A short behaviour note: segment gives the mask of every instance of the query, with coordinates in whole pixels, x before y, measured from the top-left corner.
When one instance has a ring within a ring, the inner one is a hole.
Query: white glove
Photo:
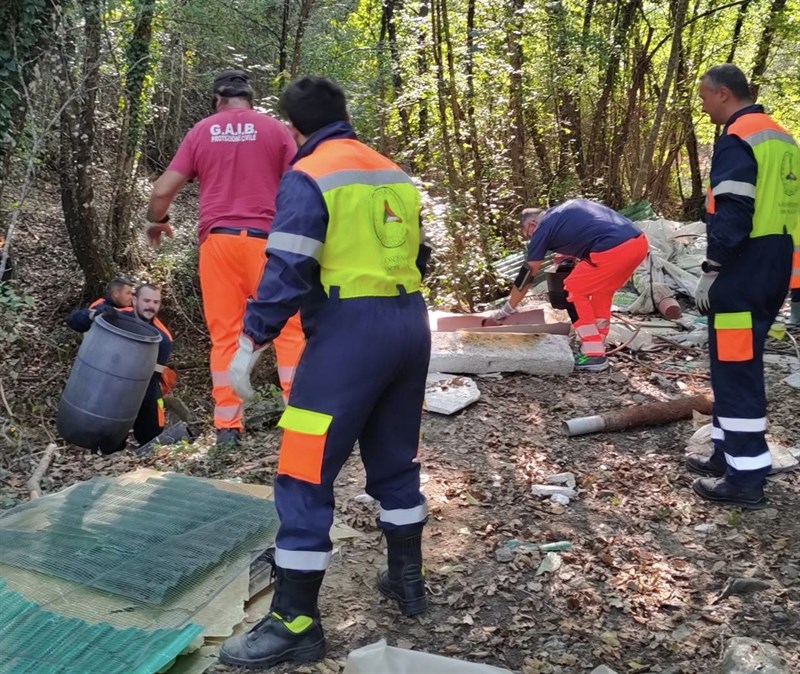
[[[491,314],[490,318],[496,321],[502,321],[506,319],[513,314],[517,312],[516,307],[515,309],[507,300],[503,307],[492,314]]]
[[[263,345],[257,348],[251,338],[243,333],[238,338],[239,347],[236,352],[229,368],[229,374],[232,388],[244,401],[253,397],[254,393],[250,380],[252,370],[268,344]]]
[[[695,295],[695,300],[697,307],[701,314],[707,314],[710,310],[710,304],[709,295],[711,287],[718,276],[719,272],[704,272],[701,276],[698,283]]]

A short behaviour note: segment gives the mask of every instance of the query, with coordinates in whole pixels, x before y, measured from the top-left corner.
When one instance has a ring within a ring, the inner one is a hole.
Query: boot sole
[[[610,364],[606,363],[602,365],[588,365],[580,366],[576,365],[575,368],[576,371],[587,372],[602,372],[608,369]]]
[[[406,600],[391,590],[384,587],[379,581],[378,586],[380,591],[384,596],[397,602],[400,610],[403,615],[410,617],[423,614],[427,611],[427,598],[423,597],[418,599],[410,600]]]
[[[693,482],[692,487],[695,494],[707,501],[727,505],[729,505],[751,510],[759,510],[764,509],[767,505],[767,501],[764,496],[758,501],[746,501],[719,497],[714,494],[703,489],[697,482]]]
[[[226,654],[222,648],[219,652],[219,661],[224,664],[252,669],[266,669],[284,662],[309,663],[323,660],[326,654],[326,643],[324,638],[315,644],[301,648],[287,650],[280,654],[260,659],[244,659],[231,656]]]

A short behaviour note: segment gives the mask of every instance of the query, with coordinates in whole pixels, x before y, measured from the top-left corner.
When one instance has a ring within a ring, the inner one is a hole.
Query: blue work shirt
[[[587,259],[590,253],[606,251],[638,236],[642,233],[629,219],[602,204],[582,199],[574,199],[548,210],[543,217],[531,237],[528,245],[527,260],[531,262],[543,260],[547,252],[551,250],[562,255],[583,259]]]

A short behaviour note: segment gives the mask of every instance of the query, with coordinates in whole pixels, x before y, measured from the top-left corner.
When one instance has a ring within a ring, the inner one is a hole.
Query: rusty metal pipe
[[[665,402],[651,403],[632,406],[598,415],[576,418],[563,422],[562,429],[567,436],[575,436],[598,432],[618,431],[636,427],[660,425],[686,419],[691,419],[694,410],[707,415],[711,414],[711,401],[705,396],[700,395],[689,397],[684,397]]]

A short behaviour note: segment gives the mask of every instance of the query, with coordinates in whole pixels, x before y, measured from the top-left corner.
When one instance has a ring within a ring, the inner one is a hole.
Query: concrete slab
[[[444,332],[483,326],[483,321],[489,316],[491,312],[480,314],[449,314],[437,312],[431,315],[431,329]],[[541,308],[517,312],[503,321],[504,326],[515,325],[532,325],[545,323],[544,312]]]
[[[520,372],[543,375],[569,375],[574,368],[574,360],[568,337],[562,335],[505,333],[479,333],[461,331],[457,332],[432,332],[432,350],[429,372],[440,372],[480,374],[494,372]]]
[[[555,334],[570,335],[571,323],[546,323],[535,325],[520,325],[514,326],[505,325],[467,328],[463,330],[468,332],[493,334],[491,333],[540,334]]]
[[[434,372],[430,372],[426,380],[425,403],[425,409],[429,412],[450,415],[463,409],[478,400],[481,394],[475,382],[468,377]]]

